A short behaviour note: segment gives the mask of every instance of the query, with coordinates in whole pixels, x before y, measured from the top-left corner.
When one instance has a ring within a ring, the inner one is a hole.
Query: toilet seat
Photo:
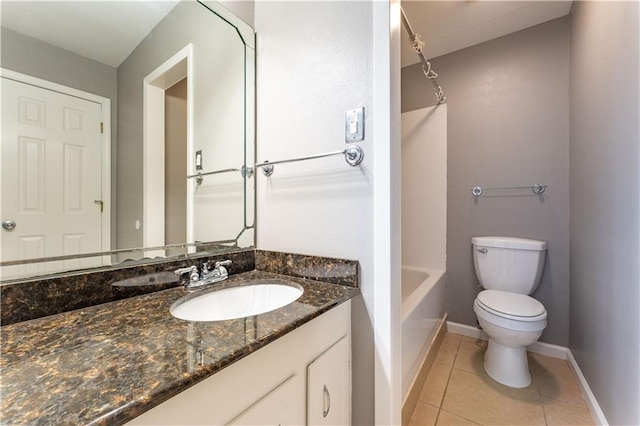
[[[501,328],[516,333],[522,332],[527,333],[535,333],[542,332],[545,328],[547,324],[546,314],[538,317],[534,320],[523,321],[522,319],[516,319],[508,318],[500,314],[493,313],[479,303],[478,299],[475,299],[473,309],[482,325],[482,320]]]
[[[547,313],[543,305],[535,299],[527,295],[494,290],[484,290],[477,295],[476,302],[479,308],[489,313],[502,318],[518,321],[530,322],[534,322],[546,319]]]

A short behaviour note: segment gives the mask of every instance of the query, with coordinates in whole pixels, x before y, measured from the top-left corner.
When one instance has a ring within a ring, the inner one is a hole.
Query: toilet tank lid
[[[488,236],[484,236],[482,237],[473,237],[471,241],[473,245],[478,246],[504,248],[526,250],[533,250],[542,251],[547,248],[547,243],[543,241],[528,239],[512,237]]]

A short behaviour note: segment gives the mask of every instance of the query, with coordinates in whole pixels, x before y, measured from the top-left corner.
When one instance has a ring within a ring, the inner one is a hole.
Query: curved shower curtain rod
[[[401,16],[403,24],[410,37],[412,47],[422,62],[422,70],[425,76],[431,83],[433,85],[438,105],[446,103],[448,99],[444,95],[442,87],[436,81],[438,74],[433,71],[431,67],[431,63],[427,61],[423,53],[423,48],[425,44],[421,39],[419,35],[414,32],[410,24],[402,7],[401,8]]]

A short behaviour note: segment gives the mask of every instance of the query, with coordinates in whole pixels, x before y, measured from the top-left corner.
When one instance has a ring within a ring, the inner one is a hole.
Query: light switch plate
[[[202,170],[202,150],[197,150],[195,156],[195,164],[196,170]]]
[[[345,140],[347,143],[352,142],[356,142],[364,140],[364,107],[359,108],[347,111],[345,115]]]

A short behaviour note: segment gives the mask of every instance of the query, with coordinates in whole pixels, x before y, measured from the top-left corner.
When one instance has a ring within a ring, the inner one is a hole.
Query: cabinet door
[[[299,404],[296,395],[302,384],[298,384],[301,379],[300,375],[293,375],[286,380],[256,402],[238,416],[228,423],[228,425],[245,425],[250,426],[259,425],[282,426],[297,426],[303,424],[304,418],[304,407]]]
[[[307,366],[307,425],[351,425],[351,389],[350,346],[348,336],[344,336],[320,356]]]

